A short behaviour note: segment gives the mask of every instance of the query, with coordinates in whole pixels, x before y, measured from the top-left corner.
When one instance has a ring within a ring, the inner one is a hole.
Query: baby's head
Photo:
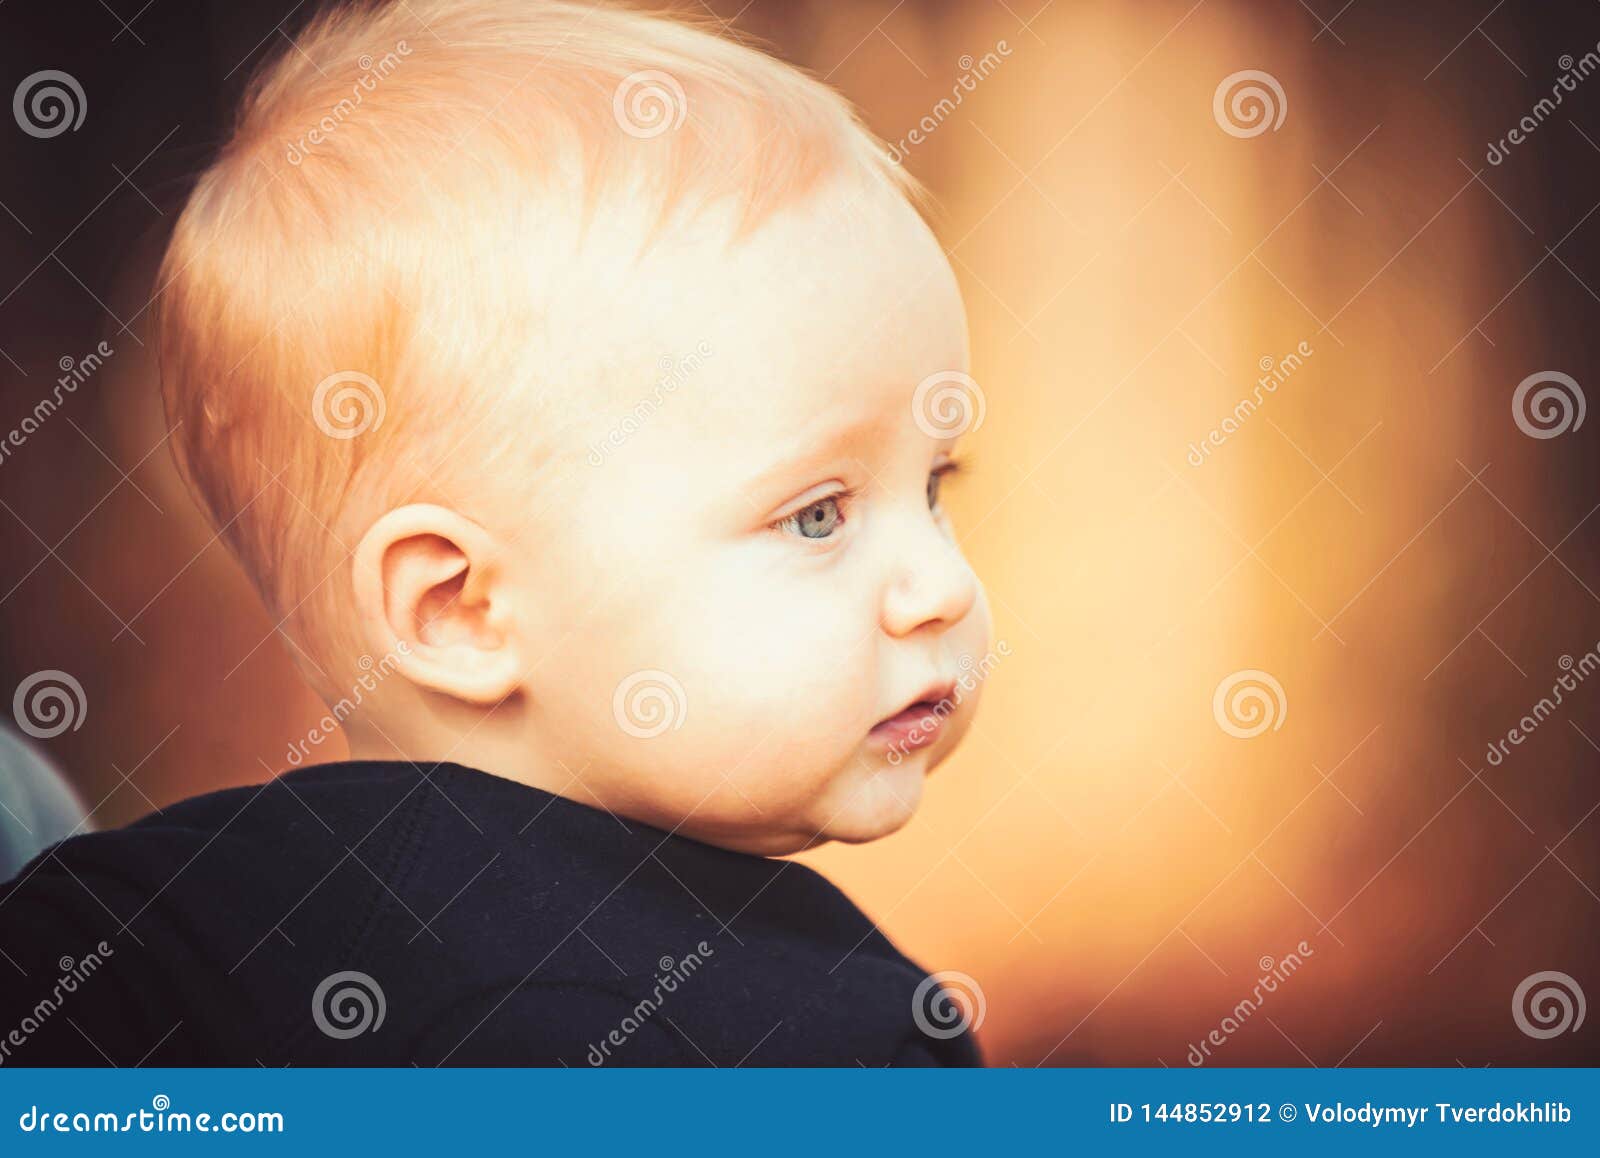
[[[181,216],[162,271],[163,386],[179,465],[271,608],[304,671],[344,723],[353,755],[467,763],[721,846],[774,855],[828,840],[866,841],[900,828],[918,805],[925,775],[957,745],[977,704],[972,670],[989,646],[989,609],[937,497],[973,408],[964,313],[949,264],[909,199],[916,191],[833,91],[776,60],[695,27],[622,10],[516,0],[407,0],[321,20],[257,80],[233,136]]]

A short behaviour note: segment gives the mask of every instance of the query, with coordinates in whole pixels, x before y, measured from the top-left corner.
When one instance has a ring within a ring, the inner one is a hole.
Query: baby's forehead
[[[697,362],[714,372],[738,370],[727,405],[736,410],[741,403],[767,410],[784,403],[799,407],[849,402],[871,377],[893,377],[880,372],[884,364],[927,365],[927,371],[964,368],[966,353],[965,315],[948,261],[921,219],[903,199],[842,182],[829,194],[779,212],[749,237],[733,238],[717,223],[669,232],[631,262],[620,260],[617,246],[602,254],[592,297],[607,299],[605,319],[636,336],[631,344],[651,363]]]
[[[626,473],[653,463],[661,472],[685,468],[753,478],[771,463],[850,444],[859,450],[912,436],[914,390],[929,375],[966,368],[966,321],[948,262],[921,219],[906,202],[842,181],[828,193],[774,215],[749,236],[737,237],[731,219],[709,215],[648,236],[642,223],[598,220],[566,255],[543,327],[562,354],[536,373],[552,392],[545,413],[562,430],[565,454]]]

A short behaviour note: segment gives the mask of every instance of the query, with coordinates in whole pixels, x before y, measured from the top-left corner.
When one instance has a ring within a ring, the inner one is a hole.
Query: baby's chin
[[[764,856],[786,856],[833,842],[859,844],[879,839],[900,830],[910,821],[920,804],[928,768],[926,754],[916,753],[894,766],[883,760],[858,762],[835,779],[804,811],[779,824],[770,812],[761,822],[711,828],[689,823],[678,830],[704,842],[735,851]]]
[[[927,753],[914,753],[895,765],[882,759],[862,760],[840,778],[812,812],[816,827],[808,847],[832,841],[855,844],[870,842],[892,834],[905,826],[915,814],[922,800],[929,764]]]

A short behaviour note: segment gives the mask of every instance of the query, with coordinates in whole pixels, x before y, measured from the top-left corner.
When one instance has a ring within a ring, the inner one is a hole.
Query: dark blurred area
[[[1532,436],[1513,413],[1517,385],[1543,371],[1567,375],[1569,408],[1600,401],[1600,74],[1600,6],[1580,0],[1508,4],[1189,0],[1134,5],[1066,0],[721,0],[684,9],[756,38],[845,91],[880,137],[899,143],[932,118],[904,161],[938,198],[935,221],[969,302],[975,366],[992,408],[954,518],[1017,657],[996,675],[975,734],[939,776],[915,825],[884,843],[814,856],[916,960],[969,974],[986,997],[980,1036],[991,1064],[1185,1065],[1187,1055],[1301,942],[1306,964],[1211,1050],[1207,1064],[1564,1064],[1600,1062],[1595,1018],[1549,1038],[1525,1032],[1512,1010],[1519,983],[1547,970],[1600,997],[1600,674],[1496,761],[1486,755],[1600,640],[1600,416]],[[79,725],[38,742],[103,827],[124,823],[183,796],[276,775],[287,743],[321,713],[248,585],[187,500],[169,463],[150,341],[154,261],[253,68],[312,16],[313,0],[107,0],[86,4],[12,0],[0,8],[5,92],[47,69],[70,75],[87,105],[80,126],[42,136],[14,109],[0,127],[0,440],[53,396],[60,403],[0,457],[0,693],[45,669],[71,673],[85,693]],[[1282,729],[1245,742],[1213,721],[1213,688],[1239,669],[1269,669],[1288,691]],[[1246,137],[1224,130],[1212,103],[1222,79],[1245,69],[1271,73],[1288,104],[1282,128]],[[1301,340],[1316,354],[1197,467],[1185,455]],[[932,113],[987,53],[1000,62],[953,109]]]

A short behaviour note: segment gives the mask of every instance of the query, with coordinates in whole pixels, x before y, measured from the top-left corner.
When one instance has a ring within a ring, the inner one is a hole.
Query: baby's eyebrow
[[[794,442],[784,448],[775,462],[741,484],[743,492],[751,496],[760,496],[784,481],[803,476],[806,472],[843,457],[851,450],[882,441],[892,425],[893,416],[882,413],[866,413],[807,435],[802,449],[794,450]]]

